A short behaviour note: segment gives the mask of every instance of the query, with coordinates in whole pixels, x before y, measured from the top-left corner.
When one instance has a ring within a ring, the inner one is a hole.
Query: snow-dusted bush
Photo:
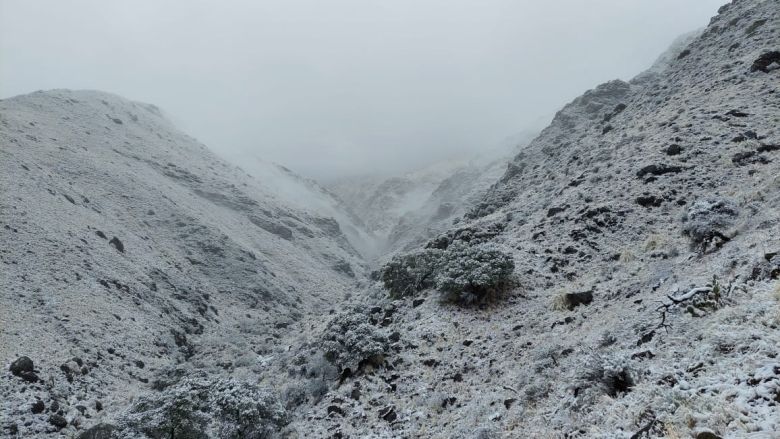
[[[460,303],[471,303],[484,300],[506,292],[512,285],[512,276],[514,269],[514,263],[511,255],[503,251],[497,246],[489,243],[473,245],[463,241],[455,241],[447,249],[438,267],[435,279],[435,286],[444,296],[448,300]]]
[[[635,380],[634,375],[627,361],[615,358],[605,358],[594,354],[583,363],[583,368],[580,372],[580,388],[585,389],[591,388],[596,389],[612,397],[617,397],[630,392],[635,385]]]
[[[512,286],[514,263],[511,255],[500,249],[497,245],[487,242],[478,243],[457,239],[448,241],[445,248],[429,248],[394,257],[382,270],[382,280],[392,297],[408,296],[429,288],[436,288],[443,296],[445,300],[465,304],[482,301],[505,292]]]
[[[719,247],[731,239],[730,230],[739,214],[737,206],[731,201],[720,198],[709,198],[696,201],[687,211],[683,217],[683,233],[691,238],[692,246],[705,253],[709,246]]]
[[[444,251],[434,248],[428,248],[401,255],[396,255],[383,267],[380,278],[393,297],[400,297],[412,295],[425,289],[433,287],[437,268],[441,261]]]
[[[387,338],[383,331],[372,324],[370,318],[370,314],[365,307],[357,307],[336,317],[329,322],[322,336],[323,340],[321,345],[326,359],[337,367],[342,375],[357,372],[363,365],[370,365],[377,366],[382,364],[389,345]]]
[[[121,418],[117,429],[119,437],[146,437],[155,439],[172,438],[206,438],[215,437],[235,439],[242,438],[273,438],[288,421],[287,413],[275,394],[252,383],[239,381],[234,379],[219,379],[198,376],[185,379],[161,392],[143,397]]]

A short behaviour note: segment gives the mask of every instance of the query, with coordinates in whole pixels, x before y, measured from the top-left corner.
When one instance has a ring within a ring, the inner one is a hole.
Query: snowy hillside
[[[32,438],[52,426],[29,415],[29,405],[40,399],[48,410],[55,404],[71,424],[96,414],[98,400],[105,411],[114,411],[129,402],[125,395],[137,393],[164,370],[184,361],[229,371],[240,364],[253,365],[311,315],[321,315],[355,289],[364,269],[362,259],[333,218],[282,203],[276,189],[215,157],[206,147],[172,127],[154,106],[132,102],[101,92],[56,90],[0,100],[1,251],[0,357],[5,365],[22,355],[33,359],[38,380],[34,385],[10,375],[0,381],[4,398],[0,406],[3,422],[15,420],[20,436]],[[62,366],[77,357],[77,366]]]
[[[322,437],[434,437],[483,438],[515,437],[682,438],[776,438],[780,429],[780,220],[780,130],[780,3],[770,0],[740,0],[723,7],[702,33],[677,50],[669,63],[628,82],[617,80],[597,86],[563,108],[540,136],[518,154],[488,192],[454,228],[385,267],[380,279],[396,296],[378,286],[375,311],[356,311],[341,317],[343,322],[380,322],[365,331],[376,344],[363,355],[382,353],[383,367],[353,373],[319,403],[301,410],[293,425]],[[481,304],[452,303],[452,290],[474,302],[497,290],[504,295]],[[504,279],[501,255],[511,255],[517,287]]]
[[[679,38],[647,71],[630,80],[612,80],[585,92],[560,110],[549,125],[510,158],[448,163],[393,178],[344,179],[324,187],[276,165],[243,157],[241,169],[227,163],[170,124],[156,107],[100,92],[55,90],[0,100],[0,358],[6,370],[0,376],[0,435],[13,438],[56,437],[84,439],[241,438],[620,438],[773,439],[780,434],[780,1],[736,0],[719,10],[705,29]]]

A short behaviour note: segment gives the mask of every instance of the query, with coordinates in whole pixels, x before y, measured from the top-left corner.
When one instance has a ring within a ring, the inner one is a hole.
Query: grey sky
[[[0,98],[48,88],[90,88],[160,105],[179,126],[220,153],[235,156],[249,150],[312,177],[327,178],[343,174],[382,173],[415,168],[430,161],[491,147],[526,127],[542,123],[563,104],[606,79],[629,78],[649,66],[677,35],[704,26],[724,0],[273,0],[212,1],[0,0]]]

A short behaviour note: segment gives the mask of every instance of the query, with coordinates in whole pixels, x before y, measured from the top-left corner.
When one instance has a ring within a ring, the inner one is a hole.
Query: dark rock
[[[31,411],[33,414],[37,414],[42,413],[45,409],[45,405],[43,401],[41,400],[36,400],[31,406]]]
[[[643,207],[649,208],[650,207],[659,207],[663,203],[664,199],[651,195],[647,195],[645,196],[640,196],[635,199],[636,203]]]
[[[361,396],[361,390],[358,388],[353,388],[350,393],[350,397],[355,400],[359,400]]]
[[[68,424],[67,420],[62,416],[58,414],[53,414],[48,417],[48,422],[59,430],[66,427]]]
[[[721,437],[711,432],[704,431],[697,434],[696,439],[721,439]]]
[[[672,144],[664,150],[665,153],[670,156],[678,155],[682,153],[682,148],[680,145],[676,144]]]
[[[749,114],[741,111],[740,110],[732,109],[726,113],[727,115],[740,118],[749,116]]]
[[[95,410],[99,412],[103,410],[103,405],[101,401],[97,400],[96,402],[95,400]]]
[[[770,51],[764,53],[755,60],[751,67],[751,72],[760,71],[766,73],[774,69],[769,66],[775,65],[778,66],[774,68],[780,68],[780,51]]]
[[[395,407],[393,406],[386,406],[379,411],[379,418],[384,420],[388,422],[392,422],[396,420],[397,419],[397,415],[395,411]]]
[[[761,153],[765,152],[769,152],[780,151],[780,144],[762,144],[757,148],[757,152]]]
[[[336,414],[337,414],[343,417],[345,413],[342,408],[336,405],[331,405],[327,407],[327,412],[329,416]]]
[[[680,52],[677,58],[679,60],[680,60],[688,56],[691,52],[689,49],[684,49],[684,50]]]
[[[55,400],[51,403],[50,407],[50,411],[55,413],[59,411],[60,407],[58,402]]]
[[[400,333],[397,331],[395,331],[389,335],[388,339],[392,342],[398,342],[400,339]]]
[[[462,342],[463,345],[467,347],[471,345],[473,342],[473,340],[471,340],[467,339]]]
[[[413,308],[414,307],[417,307],[421,305],[425,302],[425,299],[420,298],[418,299],[414,299],[412,303]]]
[[[504,399],[504,404],[507,410],[510,409],[513,403],[517,401],[516,400],[515,398]]]
[[[590,304],[593,300],[593,296],[592,291],[584,291],[586,292],[569,293],[565,294],[564,299],[565,305],[568,310],[572,310],[580,305],[586,305]]]
[[[631,355],[631,359],[651,359],[655,357],[655,356],[651,351],[647,350],[646,351],[638,352]]]
[[[34,363],[29,357],[23,356],[18,358],[10,365],[9,369],[12,374],[16,376],[21,376],[22,373],[27,372],[31,373],[34,372]]]
[[[636,173],[637,177],[641,178],[647,175],[659,176],[672,173],[678,173],[684,170],[684,168],[680,166],[661,164],[652,164],[646,166],[642,168]]]
[[[63,194],[63,195],[70,203],[75,205],[76,204],[74,199],[70,196],[66,194]]]
[[[138,368],[143,368],[145,367],[145,363],[141,360],[135,360],[134,363]]]
[[[82,432],[76,439],[112,439],[116,428],[114,425],[101,423],[94,426]]]
[[[560,207],[553,207],[547,210],[547,217],[551,217],[556,215],[561,212],[565,211],[568,206],[564,206]]]
[[[109,241],[109,245],[110,244],[116,248],[119,252],[124,253],[124,246],[122,242],[116,237],[115,236]]]
[[[95,233],[97,236],[103,239],[107,239],[107,237],[102,231],[98,230]]]

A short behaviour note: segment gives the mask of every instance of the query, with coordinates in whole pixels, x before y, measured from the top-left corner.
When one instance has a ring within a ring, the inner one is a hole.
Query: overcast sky
[[[677,35],[704,26],[725,0],[244,0],[240,1],[96,0],[0,0],[0,98],[49,88],[99,89],[161,106],[178,126],[222,154],[235,156],[250,151],[309,176],[326,179],[338,175],[407,170],[435,160],[491,147],[525,128],[543,123],[562,105],[597,84],[613,78],[628,79],[650,65]]]

